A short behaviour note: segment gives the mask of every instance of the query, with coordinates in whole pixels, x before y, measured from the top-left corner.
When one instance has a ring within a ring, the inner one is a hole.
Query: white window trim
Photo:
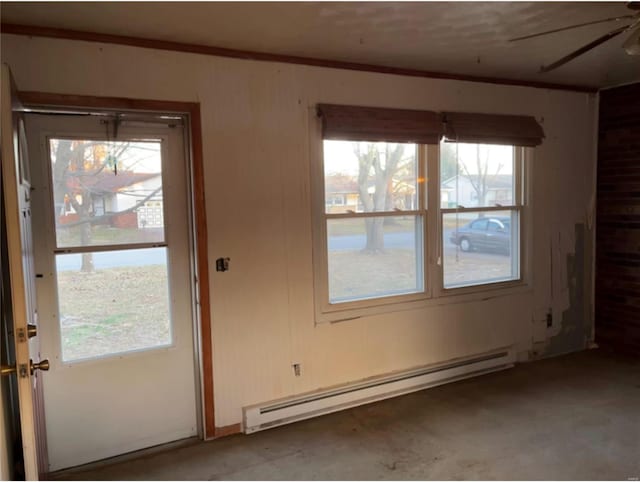
[[[311,108],[309,146],[310,152],[311,204],[315,324],[334,323],[394,312],[422,309],[427,307],[471,302],[524,293],[532,291],[531,272],[532,223],[530,213],[532,208],[530,195],[532,183],[532,164],[533,148],[516,147],[517,154],[514,161],[515,191],[519,198],[516,203],[519,214],[520,235],[519,240],[519,279],[500,281],[460,287],[444,288],[443,282],[442,243],[442,212],[439,201],[439,145],[419,145],[419,178],[426,180],[418,185],[423,202],[419,201],[419,208],[423,210],[423,234],[424,292],[413,293],[330,304],[328,290],[328,262],[325,206],[323,152],[323,141],[321,123],[315,115],[315,110]],[[512,205],[502,210],[513,210]],[[408,216],[416,211],[407,211]]]

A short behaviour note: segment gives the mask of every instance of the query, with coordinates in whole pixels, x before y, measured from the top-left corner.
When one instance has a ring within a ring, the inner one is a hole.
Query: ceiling
[[[628,56],[621,47],[625,39],[624,33],[552,72],[538,73],[540,66],[554,61],[620,25],[614,21],[513,43],[507,42],[510,38],[578,23],[632,13],[623,2],[303,2],[136,3],[124,2],[21,3],[1,2],[1,22],[52,27],[157,39],[229,48],[458,74],[597,87],[606,87],[640,80],[640,56]]]

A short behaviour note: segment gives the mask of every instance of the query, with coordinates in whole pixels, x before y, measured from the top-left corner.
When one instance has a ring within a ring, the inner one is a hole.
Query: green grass
[[[171,340],[170,329],[167,278],[165,266],[146,266],[144,267],[116,268],[98,270],[92,273],[85,273],[74,271],[66,271],[58,273],[58,286],[63,357],[67,361],[135,350],[170,344]]]

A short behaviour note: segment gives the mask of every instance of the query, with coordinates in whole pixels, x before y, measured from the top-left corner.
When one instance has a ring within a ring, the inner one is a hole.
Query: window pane
[[[325,213],[372,212],[418,209],[417,145],[402,143],[382,143],[324,140],[325,209]]]
[[[450,288],[519,279],[519,227],[517,211],[493,211],[491,212],[459,213],[443,214],[443,256],[444,288]]]
[[[161,141],[109,141],[50,139],[57,247],[68,247],[122,244],[164,241],[163,199],[161,169]]]
[[[440,146],[440,196],[442,208],[454,208],[458,206],[468,207],[493,207],[497,205],[509,206],[514,204],[514,148],[510,146],[458,143],[442,142]]]
[[[422,218],[417,216],[395,216],[349,219],[332,219],[327,221],[329,297],[331,304],[369,298],[389,296],[423,291],[423,265]]]
[[[169,293],[167,275],[167,248],[56,255],[59,314],[63,362],[109,355],[170,345],[172,341],[169,305]]]

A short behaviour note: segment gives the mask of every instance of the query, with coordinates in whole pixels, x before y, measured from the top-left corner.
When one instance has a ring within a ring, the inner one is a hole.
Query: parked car
[[[461,250],[465,252],[472,251],[499,251],[509,253],[511,245],[511,221],[510,217],[483,217],[470,222],[451,233],[450,240],[454,245],[459,245]]]

